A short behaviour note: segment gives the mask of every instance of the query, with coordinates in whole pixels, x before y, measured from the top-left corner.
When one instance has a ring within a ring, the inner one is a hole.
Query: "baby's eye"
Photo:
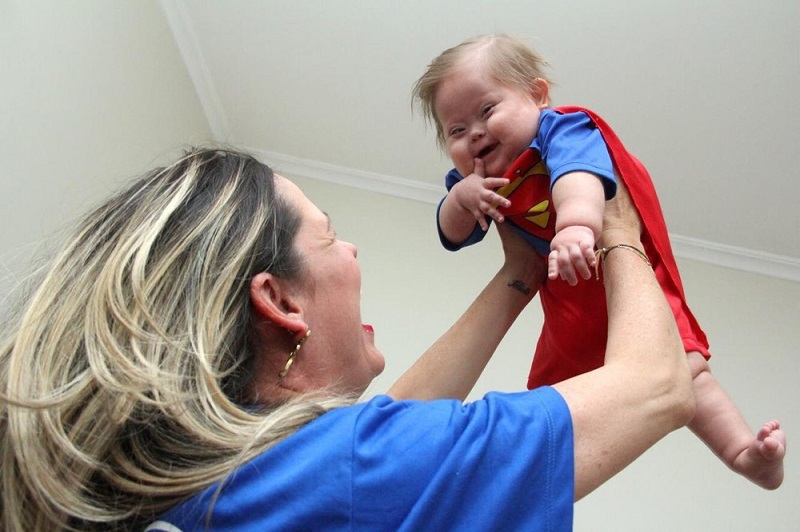
[[[456,136],[464,131],[464,127],[459,126],[451,128],[448,132],[448,137]]]
[[[493,104],[491,105],[487,105],[483,107],[481,111],[481,115],[485,117],[487,115],[491,112],[494,106]]]

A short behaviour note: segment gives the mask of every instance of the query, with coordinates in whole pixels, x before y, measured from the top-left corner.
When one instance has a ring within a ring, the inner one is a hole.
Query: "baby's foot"
[[[783,460],[786,452],[786,438],[784,433],[780,428],[779,422],[774,420],[764,424],[758,432],[754,441],[734,460],[733,469],[761,487],[770,490],[778,488],[782,483],[784,476]]]

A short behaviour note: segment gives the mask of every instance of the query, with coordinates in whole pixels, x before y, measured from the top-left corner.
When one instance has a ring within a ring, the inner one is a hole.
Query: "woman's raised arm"
[[[575,500],[580,499],[617,473],[668,433],[686,424],[695,415],[690,372],[673,315],[647,261],[627,245],[641,250],[639,220],[624,187],[620,185],[616,198],[607,204],[601,244],[606,251],[602,263],[609,318],[609,332],[604,366],[555,385],[568,404],[573,420],[575,448]]]
[[[521,238],[512,234],[512,230],[504,224],[497,224],[502,239],[505,261],[501,268],[466,311],[447,332],[428,349],[406,373],[393,385],[388,394],[396,399],[420,399],[453,398],[464,400],[472,389],[500,342],[520,313],[536,294],[546,277],[546,265],[543,258],[539,255]]]

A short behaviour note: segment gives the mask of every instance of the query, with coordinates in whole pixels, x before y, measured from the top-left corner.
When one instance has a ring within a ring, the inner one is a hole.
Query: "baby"
[[[579,107],[549,108],[549,83],[544,73],[546,62],[522,41],[506,35],[473,38],[438,55],[415,85],[414,98],[437,131],[437,139],[456,167],[445,177],[448,193],[438,206],[437,222],[440,239],[445,248],[454,251],[482,240],[491,222],[507,223],[548,259],[548,280],[538,289],[545,317],[528,379],[528,388],[551,384],[602,366],[607,336],[605,293],[599,279],[598,257],[608,253],[635,252],[651,265],[676,318],[692,372],[698,414],[689,426],[728,467],[765,489],[775,489],[782,484],[786,437],[777,421],[766,422],[754,435],[738,410],[710,372],[707,338],[688,307],[656,191],[644,166],[626,150],[612,129],[595,112]],[[627,189],[641,217],[643,250],[628,245],[595,251],[595,243],[601,231],[605,201],[613,197],[620,179]]]

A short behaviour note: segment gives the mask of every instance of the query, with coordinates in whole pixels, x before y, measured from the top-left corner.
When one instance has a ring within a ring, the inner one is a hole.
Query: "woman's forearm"
[[[392,387],[387,394],[397,399],[418,399],[453,398],[464,400],[470,392],[502,339],[520,313],[535,295],[543,280],[544,264],[541,259],[535,258],[526,265],[516,267],[506,263],[452,327],[424,353],[410,369]]]
[[[607,295],[609,330],[605,365],[596,370],[556,385],[569,405],[573,418],[575,438],[576,501],[613,476],[665,435],[688,422],[693,414],[691,377],[672,313],[650,267],[637,253],[623,247],[614,247],[606,256],[602,266]],[[641,248],[637,233],[623,232],[604,232],[603,245],[609,249],[621,243]]]

